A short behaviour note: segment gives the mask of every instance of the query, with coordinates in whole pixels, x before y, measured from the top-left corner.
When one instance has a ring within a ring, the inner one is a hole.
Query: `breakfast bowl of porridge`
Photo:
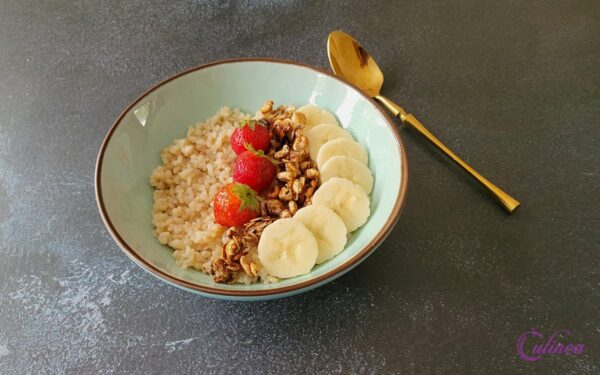
[[[405,151],[396,126],[371,99],[352,86],[318,69],[294,62],[262,59],[242,59],[217,62],[190,69],[155,85],[126,108],[110,129],[101,146],[96,167],[96,196],[102,219],[117,244],[137,264],[166,283],[209,297],[238,300],[257,300],[290,296],[322,285],[351,270],[375,250],[395,225],[406,197],[408,174]]]

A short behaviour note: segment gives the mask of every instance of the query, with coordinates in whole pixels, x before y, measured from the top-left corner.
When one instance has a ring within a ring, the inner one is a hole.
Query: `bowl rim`
[[[221,297],[248,297],[273,296],[301,290],[317,284],[329,281],[351,269],[374,251],[385,239],[396,223],[405,204],[408,184],[408,162],[404,144],[397,126],[386,112],[370,97],[357,87],[320,68],[307,64],[289,60],[270,58],[234,58],[215,61],[186,69],[167,78],[153,85],[127,105],[114,122],[108,131],[101,144],[96,161],[95,172],[95,192],[97,204],[101,217],[108,231],[122,251],[141,267],[155,276],[184,289]],[[323,74],[354,90],[369,102],[374,108],[380,112],[396,139],[403,169],[399,189],[393,209],[385,223],[367,245],[351,258],[324,274],[299,283],[287,286],[260,290],[231,290],[199,285],[170,275],[146,261],[123,239],[111,221],[105,208],[101,185],[101,174],[106,148],[114,133],[127,113],[146,96],[169,82],[193,72],[219,65],[245,62],[261,62],[281,64],[287,64],[309,69],[319,74]]]

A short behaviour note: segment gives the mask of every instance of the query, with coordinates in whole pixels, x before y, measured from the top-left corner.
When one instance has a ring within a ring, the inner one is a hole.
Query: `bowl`
[[[95,183],[97,203],[104,223],[117,244],[135,263],[161,280],[188,291],[210,297],[233,300],[259,300],[289,296],[312,289],[331,281],[355,267],[377,248],[395,225],[405,201],[408,177],[406,153],[397,127],[376,103],[355,87],[328,73],[304,64],[288,61],[268,59],[237,59],[214,62],[184,71],[155,85],[136,99],[122,112],[108,132],[100,148],[96,166]],[[240,108],[243,112],[254,113],[267,99],[273,99],[276,104],[290,104],[298,107],[308,103],[314,104],[333,112],[342,124],[369,151],[369,165],[374,177],[374,186],[371,195],[371,216],[365,225],[351,234],[344,251],[330,260],[314,267],[310,273],[270,284],[234,285],[214,283],[210,276],[192,269],[181,269],[177,265],[169,247],[160,244],[152,233],[151,211],[153,204],[153,190],[148,181],[152,170],[160,164],[160,150],[169,145],[176,139],[185,137],[188,128],[213,115],[222,107]]]

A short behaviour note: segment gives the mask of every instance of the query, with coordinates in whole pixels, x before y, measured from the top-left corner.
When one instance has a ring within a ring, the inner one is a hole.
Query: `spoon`
[[[327,45],[330,64],[335,75],[353,84],[387,108],[392,114],[427,138],[431,142],[484,186],[501,204],[511,214],[521,203],[510,196],[481,175],[448,148],[430,132],[411,114],[407,114],[405,110],[380,94],[384,78],[381,70],[371,56],[353,37],[341,31],[334,31],[329,34]]]

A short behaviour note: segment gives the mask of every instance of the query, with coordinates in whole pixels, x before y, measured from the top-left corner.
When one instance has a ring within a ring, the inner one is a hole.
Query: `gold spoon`
[[[351,36],[341,31],[335,31],[329,34],[327,45],[330,64],[335,74],[345,80],[353,84],[378,101],[403,122],[407,124],[420,133],[471,175],[493,194],[510,214],[521,204],[510,196],[481,175],[449,149],[431,133],[411,114],[407,114],[405,110],[380,94],[384,78],[380,68],[366,50]]]

